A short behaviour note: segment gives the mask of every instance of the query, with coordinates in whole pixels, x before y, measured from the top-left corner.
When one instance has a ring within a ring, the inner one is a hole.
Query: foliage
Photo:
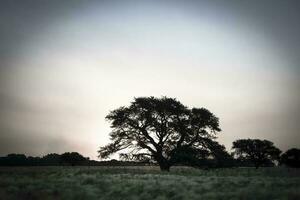
[[[34,157],[30,156],[26,157],[26,155],[22,154],[8,154],[8,155],[4,157],[0,157],[0,166],[47,166],[68,165],[80,165],[87,164],[89,160],[89,158],[84,157],[80,154],[76,152],[67,152],[60,155],[55,153],[48,154],[42,157],[42,158],[38,157]]]
[[[193,161],[193,165],[196,158],[204,159],[209,154],[214,156],[213,152],[216,145],[210,145],[215,143],[216,133],[220,131],[218,118],[205,108],[195,108],[189,109],[178,101],[176,99],[164,97],[160,98],[150,97],[141,97],[134,100],[129,107],[121,107],[110,112],[105,118],[111,122],[112,131],[109,136],[113,142],[99,149],[99,158],[106,158],[110,155],[126,148],[130,153],[120,155],[124,158],[153,161],[157,162],[162,170],[169,170],[170,166],[182,161],[182,156],[187,156],[187,151],[191,153],[188,160]],[[192,154],[196,157],[191,158]]]
[[[62,164],[62,162],[61,155],[55,153],[51,153],[46,155],[41,159],[43,160],[45,165],[51,166],[54,165],[58,165]]]
[[[4,162],[8,164],[6,165],[20,165],[27,162],[27,159],[25,155],[23,154],[8,154],[5,158],[1,158],[0,161],[1,161],[0,163]]]
[[[294,167],[299,168],[300,166],[300,149],[293,148],[288,150],[283,154],[281,156],[280,163],[283,164],[284,164],[290,167]]]
[[[72,166],[77,165],[80,163],[85,161],[89,159],[84,157],[83,156],[76,152],[65,152],[67,153],[63,153],[60,157],[62,161],[62,162],[72,165]]]
[[[267,140],[251,139],[241,139],[233,142],[233,147],[231,147],[235,150],[234,153],[238,159],[243,160],[247,160],[252,162],[256,168],[265,164],[269,164],[271,162],[279,159],[281,151],[276,147],[275,147],[273,143]]]
[[[134,166],[149,165],[150,163],[149,162],[137,161],[130,161],[114,160],[116,159],[101,161],[91,160],[90,161],[88,157],[84,157],[78,153],[74,152],[70,153],[67,152],[63,154],[51,153],[46,155],[42,157],[37,157],[27,156],[23,154],[10,154],[6,156],[2,157],[0,157],[0,166],[64,166],[68,165],[89,166]],[[71,156],[74,155],[76,156]]]

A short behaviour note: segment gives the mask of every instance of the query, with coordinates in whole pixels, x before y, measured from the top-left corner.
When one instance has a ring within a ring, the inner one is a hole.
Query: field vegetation
[[[158,166],[114,167],[78,167],[65,166],[61,167],[0,167],[0,199],[90,199],[142,199],[147,200],[158,199],[203,199],[207,200],[212,199],[283,199],[300,199],[300,169],[295,169],[282,167],[262,168],[257,169],[253,168],[230,168],[203,170],[185,167],[172,167],[170,172],[161,172]]]

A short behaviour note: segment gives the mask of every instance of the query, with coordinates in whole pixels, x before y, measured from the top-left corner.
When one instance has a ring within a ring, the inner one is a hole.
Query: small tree
[[[44,165],[50,165],[48,166],[57,165],[61,165],[62,162],[61,157],[59,154],[55,153],[52,153],[45,155],[42,159]]]
[[[73,166],[78,165],[89,159],[87,158],[86,158],[80,154],[76,152],[67,152],[60,155],[62,162],[69,164]]]
[[[4,161],[6,165],[11,166],[22,166],[27,165],[27,157],[23,154],[18,154],[12,153],[14,154],[8,154],[5,158],[4,156]]]
[[[138,160],[153,160],[157,162],[162,170],[168,171],[170,167],[178,162],[179,157],[185,156],[186,152],[200,153],[205,151],[210,151],[208,143],[216,138],[216,133],[220,131],[218,118],[214,116],[211,112],[204,108],[197,108],[189,109],[178,101],[176,99],[164,97],[160,98],[148,97],[143,97],[139,98],[135,98],[129,107],[121,107],[110,112],[105,118],[111,122],[112,131],[109,136],[113,142],[99,149],[99,158],[106,158],[110,155],[126,148],[129,152],[121,156],[128,158],[138,158]]]
[[[220,145],[218,142],[214,141],[210,141],[209,143],[208,141],[209,147],[210,150],[211,148],[211,155],[213,158],[215,162],[215,167],[233,167],[234,165],[234,161],[233,156],[229,154],[226,150],[224,145]]]
[[[252,162],[256,168],[257,168],[265,164],[278,160],[281,152],[278,148],[275,147],[273,143],[267,140],[251,139],[241,139],[233,142],[233,146],[232,149],[235,149],[234,153],[237,157],[239,159],[244,160],[248,160]]]
[[[293,148],[288,150],[283,154],[282,155],[280,160],[280,164],[284,164],[290,167],[292,167],[299,168],[300,166],[300,149]]]

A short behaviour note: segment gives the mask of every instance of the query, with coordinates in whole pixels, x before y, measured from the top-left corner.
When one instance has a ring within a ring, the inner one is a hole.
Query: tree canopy
[[[282,155],[280,161],[281,164],[284,164],[290,167],[292,167],[299,168],[300,166],[300,149],[293,148],[288,150],[283,154]]]
[[[89,158],[87,158],[76,152],[67,152],[60,155],[60,157],[61,161],[67,164],[69,164],[73,166],[77,165],[81,162],[83,162],[89,160]]]
[[[99,158],[107,158],[112,154],[125,149],[128,151],[119,155],[127,159],[150,160],[157,162],[162,170],[169,170],[170,167],[178,162],[183,155],[196,155],[201,159],[213,154],[217,143],[214,139],[216,139],[216,134],[222,130],[219,127],[219,120],[215,115],[205,108],[195,108],[189,109],[177,100],[173,98],[164,97],[160,98],[150,97],[140,97],[135,99],[128,107],[124,106],[110,112],[105,118],[111,122],[111,126],[112,130],[109,135],[112,142],[106,146],[100,147],[99,154]]]
[[[42,157],[37,157],[27,156],[23,154],[8,154],[8,155],[4,157],[0,157],[0,166],[48,166],[69,165],[84,165],[89,164],[89,158],[87,158],[76,152],[67,152],[62,154],[52,153],[48,154]]]
[[[281,151],[276,147],[274,145],[271,141],[266,140],[252,139],[241,139],[233,142],[233,146],[232,149],[235,149],[234,153],[237,157],[238,159],[251,161],[254,165],[257,168],[263,165],[279,159]]]

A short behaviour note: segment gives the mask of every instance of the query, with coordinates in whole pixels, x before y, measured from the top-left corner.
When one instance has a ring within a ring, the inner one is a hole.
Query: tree
[[[121,107],[110,112],[105,118],[111,122],[112,131],[110,134],[111,143],[100,148],[99,153],[99,158],[106,158],[114,153],[124,149],[128,150],[125,157],[134,159],[151,160],[157,162],[161,170],[168,171],[170,167],[178,162],[178,157],[181,157],[184,151],[191,150],[198,156],[205,151],[211,151],[209,148],[209,142],[213,141],[216,137],[217,132],[221,131],[219,127],[219,121],[217,117],[213,115],[210,111],[204,108],[194,108],[190,109],[185,106],[175,99],[164,97],[160,98],[150,97],[142,97],[134,99],[129,107]]]
[[[279,158],[281,151],[277,148],[276,148],[272,142],[267,140],[251,139],[241,139],[233,142],[233,146],[232,149],[235,149],[234,153],[237,157],[239,159],[249,161],[253,163],[256,168],[257,168],[265,164],[267,164],[276,160],[279,160]]]
[[[208,147],[211,151],[211,157],[215,160],[214,167],[233,167],[234,165],[234,161],[233,156],[229,154],[226,150],[224,145],[220,145],[218,142],[214,141],[210,140],[212,141],[207,141]]]
[[[281,155],[280,164],[284,164],[290,167],[292,167],[299,168],[300,166],[300,149],[293,148],[288,150],[283,154]]]
[[[46,165],[52,166],[53,165],[61,165],[62,162],[61,157],[59,154],[55,153],[51,153],[46,155],[41,159],[43,160],[43,164]]]
[[[78,165],[84,162],[85,161],[89,160],[90,159],[86,158],[80,154],[76,152],[67,152],[60,155],[62,162],[69,164],[73,166]]]
[[[23,166],[27,165],[27,157],[23,154],[18,154],[12,153],[14,154],[8,154],[5,158],[4,156],[1,163],[0,163],[1,165],[12,166],[20,166],[24,165]]]

